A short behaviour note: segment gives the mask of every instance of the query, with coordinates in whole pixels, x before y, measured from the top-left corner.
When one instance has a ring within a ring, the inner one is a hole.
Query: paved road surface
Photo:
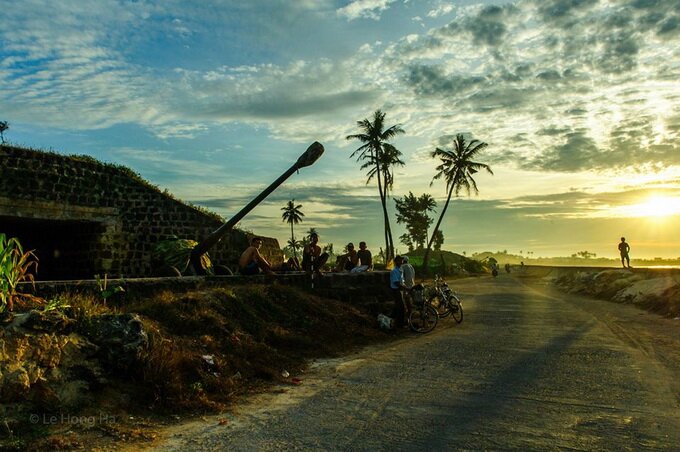
[[[282,387],[272,394],[259,396],[234,412],[171,428],[166,441],[156,447],[165,450],[444,450],[459,449],[680,450],[680,320],[664,319],[629,306],[585,299],[552,291],[547,286],[529,285],[506,274],[496,278],[466,279],[452,284],[464,298],[465,320],[459,326],[447,318],[432,334],[410,336],[385,346],[371,348],[344,359],[317,363],[308,373],[300,376],[303,385]],[[228,425],[218,425],[217,418],[228,418]]]

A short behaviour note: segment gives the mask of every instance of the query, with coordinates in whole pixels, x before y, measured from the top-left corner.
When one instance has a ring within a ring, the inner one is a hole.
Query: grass
[[[44,448],[72,447],[106,440],[114,443],[122,438],[153,441],[155,427],[177,415],[184,417],[217,412],[230,406],[238,396],[262,389],[274,383],[293,384],[292,378],[301,378],[309,359],[337,356],[364,345],[388,340],[392,337],[379,330],[373,315],[359,308],[337,301],[323,298],[293,287],[271,284],[174,292],[166,291],[147,298],[130,299],[125,295],[105,302],[94,295],[66,294],[50,305],[54,309],[62,309],[81,326],[95,315],[116,313],[137,313],[141,318],[148,336],[148,345],[140,356],[135,367],[124,371],[108,370],[106,387],[96,387],[92,405],[78,408],[73,414],[98,417],[102,412],[116,416],[116,423],[71,427],[75,433],[64,436],[64,425],[36,429],[24,416],[11,426],[16,434],[10,438],[0,437],[0,446],[21,450],[27,447]]]
[[[181,293],[164,292],[151,299],[140,300],[124,307],[125,311],[138,313],[142,316],[150,336],[150,345],[143,359],[142,376],[151,392],[145,395],[160,407],[198,409],[219,407],[229,403],[234,396],[254,383],[283,381],[282,372],[299,373],[308,358],[334,355],[384,337],[375,327],[373,316],[343,303],[318,297],[291,287],[255,285]]]

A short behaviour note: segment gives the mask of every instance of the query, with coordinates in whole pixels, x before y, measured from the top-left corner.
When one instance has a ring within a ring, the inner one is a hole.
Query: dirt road
[[[272,393],[256,397],[233,412],[178,426],[166,431],[166,440],[155,447],[162,450],[397,450],[508,449],[638,450],[643,449],[680,450],[680,320],[664,319],[629,306],[586,299],[552,291],[546,286],[531,286],[506,274],[496,278],[465,279],[452,284],[464,299],[465,321],[457,326],[448,318],[429,335],[410,335],[387,346],[371,348],[344,359],[316,363],[308,373],[301,375],[302,385],[279,387]]]

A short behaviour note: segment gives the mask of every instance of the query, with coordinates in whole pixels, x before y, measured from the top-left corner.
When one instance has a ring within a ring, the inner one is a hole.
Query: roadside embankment
[[[312,279],[306,274],[288,274],[271,277],[198,277],[89,281],[58,281],[23,284],[22,288],[46,299],[46,303],[35,307],[15,305],[15,312],[0,312],[0,450],[82,448],[91,441],[115,441],[133,438],[150,442],[155,434],[149,425],[177,417],[220,411],[232,405],[239,396],[270,384],[301,385],[309,359],[341,355],[362,346],[396,338],[378,329],[374,312],[390,308],[387,271],[361,274],[328,274]]]
[[[680,317],[680,269],[670,268],[650,268],[618,269],[602,267],[565,267],[525,266],[517,269],[515,273],[518,277],[535,278],[544,279],[564,291],[620,303],[632,304],[652,312],[669,317]]]

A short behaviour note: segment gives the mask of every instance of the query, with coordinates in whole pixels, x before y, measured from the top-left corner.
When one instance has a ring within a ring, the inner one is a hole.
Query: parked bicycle
[[[413,304],[411,311],[408,317],[408,326],[414,331],[420,333],[424,333],[432,331],[438,323],[439,315],[435,307],[425,300],[424,291],[425,287],[421,284],[417,284],[411,291],[411,293]]]
[[[440,318],[444,318],[450,315],[455,319],[457,323],[461,323],[463,319],[463,308],[460,298],[449,287],[445,280],[437,275],[435,275],[434,286],[434,292],[430,294],[427,301],[435,308]]]

